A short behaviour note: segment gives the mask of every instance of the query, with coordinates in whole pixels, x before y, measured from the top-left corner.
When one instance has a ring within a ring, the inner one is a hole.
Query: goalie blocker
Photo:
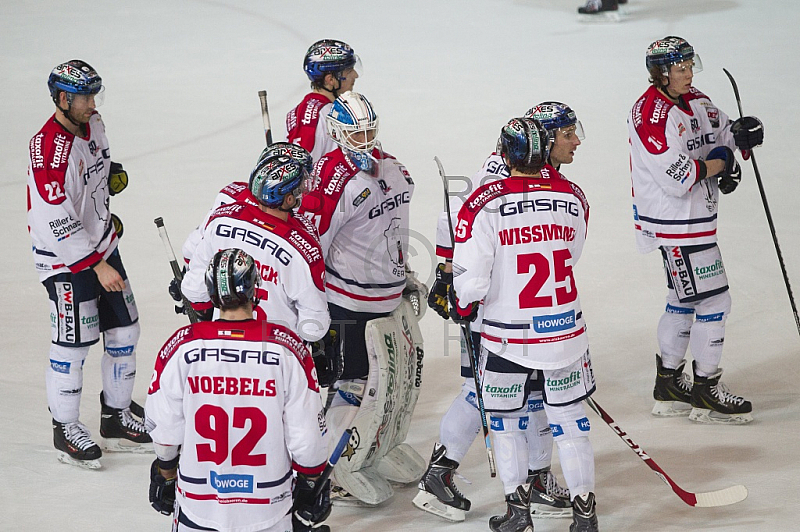
[[[336,483],[365,505],[376,505],[390,498],[393,494],[391,483],[406,484],[418,482],[426,468],[426,462],[412,447],[404,443],[419,394],[422,380],[422,365],[424,354],[422,335],[411,303],[404,298],[402,304],[387,317],[368,321],[365,334],[370,370],[365,384],[343,380],[328,415],[328,424],[336,436],[350,427],[352,434],[333,472]]]

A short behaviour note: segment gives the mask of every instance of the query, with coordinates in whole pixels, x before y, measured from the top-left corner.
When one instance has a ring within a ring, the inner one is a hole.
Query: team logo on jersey
[[[699,123],[698,119],[694,118],[693,117],[690,121],[691,128],[693,134],[697,133],[700,129]]]
[[[96,140],[91,140],[88,145],[89,150],[92,156],[95,156],[97,152],[97,145],[95,141]]]
[[[706,106],[707,115],[711,124],[713,128],[718,128],[720,124],[719,116],[719,112],[717,108],[712,106]]]
[[[385,195],[393,189],[382,179],[378,179],[378,183],[380,188],[384,195]]]
[[[678,128],[678,132],[680,137],[681,136],[685,133],[686,129],[683,123],[679,123]]]
[[[210,473],[210,485],[219,493],[253,493],[254,479],[252,475],[244,475],[232,474],[218,475],[213,469]]]
[[[366,188],[360,192],[358,196],[354,199],[352,203],[354,207],[357,207],[362,203],[371,195],[371,190],[368,188]]]

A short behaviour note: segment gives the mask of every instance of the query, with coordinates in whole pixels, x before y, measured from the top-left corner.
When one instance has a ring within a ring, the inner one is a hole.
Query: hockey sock
[[[448,410],[442,418],[440,425],[440,442],[447,448],[446,457],[460,463],[481,429],[482,425],[479,410],[475,407],[476,401],[475,393],[465,383],[461,392],[454,400]]]
[[[89,347],[67,347],[51,344],[50,353],[50,363],[46,371],[46,382],[48,405],[53,419],[62,423],[69,423],[78,421],[82,386],[82,370],[84,361],[89,351]]]
[[[508,417],[504,414],[493,413],[490,422],[493,435],[494,447],[498,475],[503,483],[505,496],[512,494],[518,486],[526,484],[528,467],[528,445],[525,431],[528,421],[528,416],[520,417]]]
[[[696,363],[696,370],[699,376],[709,376],[714,374],[718,368],[721,359],[725,333],[725,324],[731,309],[731,300],[729,292],[727,291],[707,299],[701,300],[696,306],[696,319],[691,329],[691,338],[690,345],[693,357]]]
[[[529,463],[528,468],[533,471],[545,468],[550,466],[552,461],[553,443],[553,437],[544,408],[541,392],[531,392],[528,399],[528,410],[529,422],[526,433],[529,451]]]
[[[545,408],[553,433],[554,439],[558,447],[560,465],[568,487],[572,495],[590,492],[594,492],[595,484],[595,474],[593,450],[588,437],[590,426],[586,417],[582,402],[561,406],[552,406],[545,404]]]
[[[659,346],[661,353],[663,367],[667,369],[674,369],[678,367],[685,356],[689,343],[694,311],[693,309],[679,304],[676,298],[673,302],[668,299],[666,309],[659,321],[657,332]]]
[[[129,407],[132,395],[136,370],[136,356],[135,347],[139,337],[139,323],[133,325],[111,329],[104,333],[105,350],[101,363],[104,397],[107,406],[117,409],[121,409]]]

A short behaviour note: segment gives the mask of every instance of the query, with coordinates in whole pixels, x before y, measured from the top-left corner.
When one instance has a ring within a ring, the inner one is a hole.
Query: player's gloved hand
[[[311,343],[312,355],[316,370],[319,384],[323,387],[329,387],[340,378],[344,368],[344,356],[340,346],[339,338],[337,332],[332,329],[321,339]]]
[[[479,302],[473,302],[464,307],[460,306],[459,302],[452,285],[451,284],[449,291],[449,314],[451,319],[456,323],[460,325],[465,325],[475,321],[477,316]]]
[[[763,124],[758,118],[751,116],[746,116],[738,119],[733,122],[731,126],[731,130],[737,147],[741,150],[749,150],[756,146],[762,145],[763,140]]]
[[[719,175],[719,190],[724,194],[728,194],[734,191],[738,185],[741,179],[741,169],[732,150],[724,145],[711,150],[705,160],[718,159],[725,161],[725,168]]]
[[[169,515],[173,513],[175,499],[176,477],[168,479],[163,476],[159,469],[160,460],[157,458],[152,462],[150,473],[149,500],[153,508],[158,512],[165,515]]]
[[[445,271],[445,264],[439,263],[436,268],[436,279],[432,287],[428,296],[428,306],[432,309],[445,320],[449,319],[448,293],[452,284],[453,274]]]
[[[109,193],[112,197],[113,196],[123,191],[128,186],[128,176],[126,171],[125,171],[120,163],[112,162],[110,164],[110,172],[108,177]]]
[[[322,530],[313,526],[326,520],[331,513],[330,492],[330,480],[325,480],[319,495],[315,496],[318,480],[298,472],[293,493],[294,505],[295,509],[292,516],[294,530]]]
[[[187,314],[187,310],[185,307],[181,291],[181,281],[174,277],[170,282],[168,289],[169,294],[176,303],[174,309],[176,314]],[[184,273],[186,271],[184,267]]]
[[[403,291],[403,297],[411,303],[416,317],[421,319],[424,315],[425,311],[425,307],[422,303],[428,295],[428,287],[416,277],[415,272],[408,271],[406,277],[406,285]]]
[[[111,213],[111,220],[118,238],[121,239],[123,235],[124,230],[124,226],[120,218],[115,214]]]

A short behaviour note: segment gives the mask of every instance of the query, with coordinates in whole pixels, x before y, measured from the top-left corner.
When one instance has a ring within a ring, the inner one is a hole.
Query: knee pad
[[[659,321],[657,334],[662,360],[666,367],[677,367],[684,358],[689,344],[691,329],[694,317],[694,304],[681,304],[671,292],[667,297],[666,308]]]
[[[53,418],[62,423],[77,421],[79,417],[79,409],[82,390],[82,369],[84,361],[89,351],[89,347],[67,347],[51,343],[49,364],[46,374],[46,384],[49,407]]]
[[[112,357],[121,356],[125,356],[134,351],[140,336],[140,324],[137,322],[130,325],[113,328],[104,332],[104,348]]]
[[[590,422],[586,416],[582,401],[562,406],[552,406],[545,403],[544,408],[549,422],[553,437],[557,443],[564,440],[580,438],[588,438],[588,434],[590,430]]]

